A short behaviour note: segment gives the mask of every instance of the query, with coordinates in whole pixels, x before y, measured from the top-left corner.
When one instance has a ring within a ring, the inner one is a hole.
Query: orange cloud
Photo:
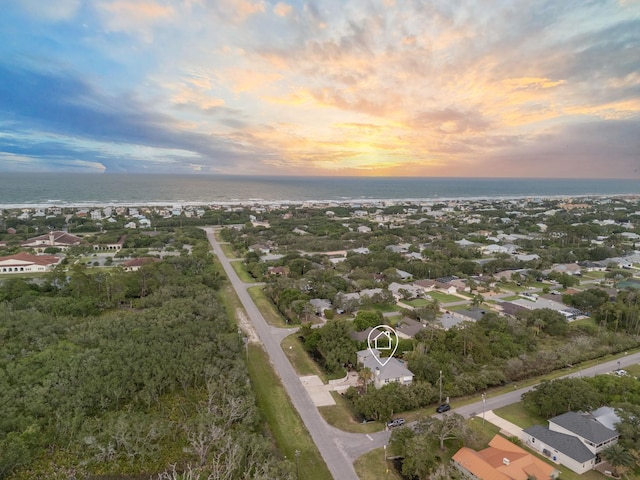
[[[145,42],[150,43],[153,38],[151,30],[152,25],[160,21],[166,21],[172,18],[175,14],[174,9],[170,6],[165,6],[154,2],[146,1],[141,2],[125,0],[116,0],[111,2],[103,1],[97,4],[97,9],[102,15],[103,22],[107,31],[116,32],[124,32],[140,36]]]
[[[273,10],[275,14],[281,17],[284,17],[288,15],[292,10],[292,6],[282,2],[278,2],[274,7]]]

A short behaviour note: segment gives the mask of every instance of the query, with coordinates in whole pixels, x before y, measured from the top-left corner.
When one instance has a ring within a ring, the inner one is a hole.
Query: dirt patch
[[[237,308],[235,314],[239,328],[244,332],[248,339],[249,343],[260,343],[259,337],[253,325],[249,320],[242,309]]]

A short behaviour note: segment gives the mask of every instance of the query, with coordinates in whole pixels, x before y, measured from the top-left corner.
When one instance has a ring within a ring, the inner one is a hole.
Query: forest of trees
[[[146,265],[138,271],[125,273],[119,269],[94,273],[78,266],[58,270],[39,280],[5,279],[0,285],[0,478],[83,478],[93,475],[142,475],[171,479],[175,472],[190,471],[191,478],[242,478],[253,479],[292,478],[293,467],[283,460],[263,432],[263,425],[247,375],[242,339],[217,298],[222,278],[214,268],[203,233],[195,229],[188,233],[194,252]]]

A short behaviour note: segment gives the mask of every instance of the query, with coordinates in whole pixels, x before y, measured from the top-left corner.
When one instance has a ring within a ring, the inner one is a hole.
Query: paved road
[[[388,440],[389,432],[380,432],[370,435],[362,434],[353,434],[341,431],[328,425],[319,413],[280,346],[282,338],[291,332],[287,329],[276,329],[268,325],[247,291],[247,285],[240,280],[222,250],[213,233],[213,228],[205,228],[209,240],[226,273],[259,337],[294,406],[298,412],[320,452],[334,479],[358,480],[352,463],[356,458],[372,449],[382,447]]]
[[[623,368],[640,362],[640,353],[634,353],[595,365],[566,375],[560,378],[589,377],[610,372],[619,368]],[[484,407],[485,411],[492,410],[506,406],[510,404],[519,402],[523,393],[530,391],[534,386],[519,389],[514,387],[514,391],[492,398],[487,398]],[[476,415],[481,416],[483,411],[483,402],[481,401],[452,410],[466,417],[470,417]]]

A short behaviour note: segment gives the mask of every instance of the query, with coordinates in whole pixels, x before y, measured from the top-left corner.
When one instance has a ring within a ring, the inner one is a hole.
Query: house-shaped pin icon
[[[392,350],[393,342],[391,335],[389,331],[384,330],[374,337],[373,340],[374,348],[380,350]]]

